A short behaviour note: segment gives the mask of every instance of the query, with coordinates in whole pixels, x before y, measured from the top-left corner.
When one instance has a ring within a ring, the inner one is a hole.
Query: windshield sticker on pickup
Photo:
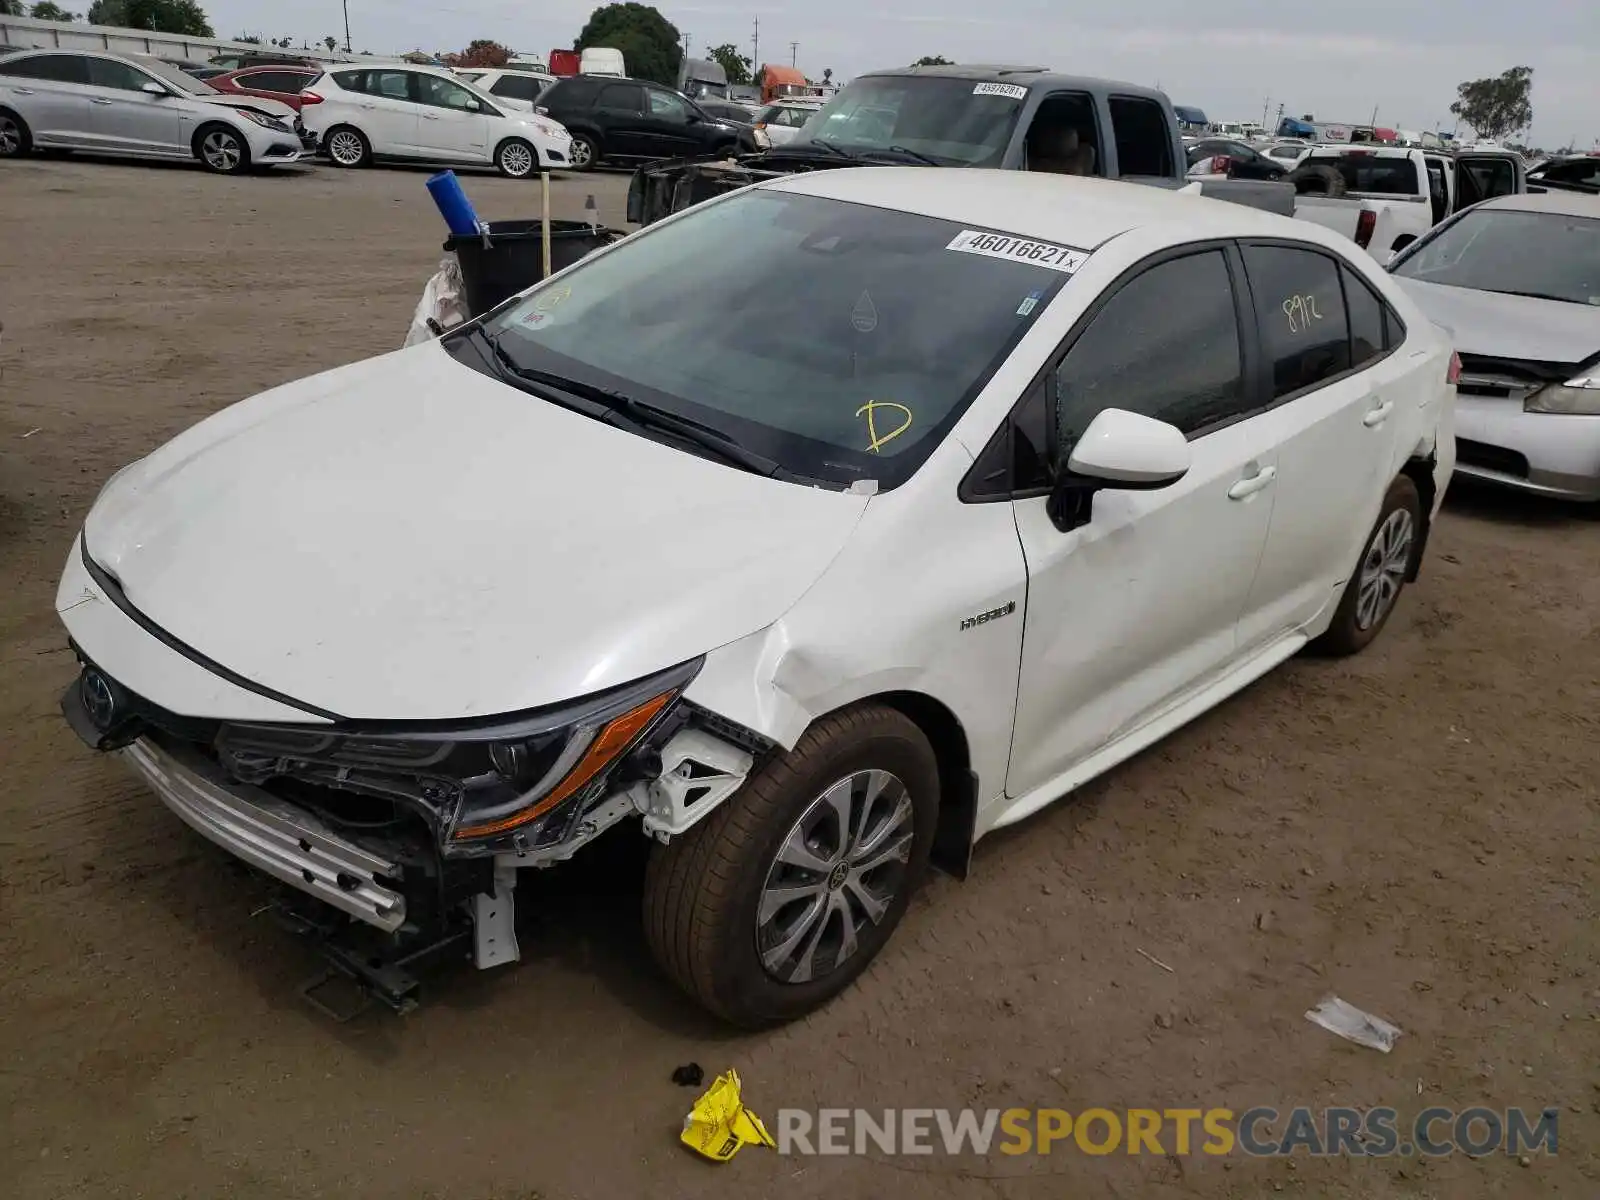
[[[908,406],[893,402],[871,401],[856,410],[855,417],[865,417],[869,440],[868,453],[879,453],[883,446],[905,432],[913,424],[913,412]],[[880,433],[877,424],[877,412],[884,409],[894,410],[904,418],[900,425],[885,433]]]
[[[1018,100],[1025,99],[1027,95],[1027,89],[1023,86],[1005,83],[983,82],[976,85],[973,91],[973,95],[986,95],[999,96]]]
[[[948,250],[981,255],[1045,267],[1067,274],[1072,274],[1080,268],[1089,256],[1088,252],[1074,248],[1021,238],[965,229],[947,245]]]
[[[1290,334],[1298,334],[1308,330],[1312,322],[1322,320],[1323,316],[1316,308],[1316,296],[1309,294],[1292,296],[1280,306],[1287,316]]]

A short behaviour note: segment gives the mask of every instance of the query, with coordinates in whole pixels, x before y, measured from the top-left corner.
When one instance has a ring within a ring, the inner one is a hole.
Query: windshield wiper
[[[804,150],[807,146],[814,146],[840,157],[857,158],[857,154],[843,149],[831,141],[819,138],[812,138],[802,141],[798,141],[771,148],[776,152]]]
[[[904,155],[925,165],[936,166],[941,166],[939,161],[925,154],[900,145],[891,145],[880,150],[872,151],[876,154],[894,153]]]
[[[1570,303],[1585,303],[1570,297],[1540,292],[1500,289],[1483,289],[1498,294],[1520,297]]]
[[[483,333],[484,338],[505,370],[517,379],[572,396],[590,403],[582,407],[553,399],[567,407],[604,419],[620,415],[637,427],[668,433],[711,453],[724,461],[756,474],[771,477],[779,472],[781,464],[750,449],[727,434],[711,426],[630,396],[620,391],[517,364],[499,344],[496,336]]]

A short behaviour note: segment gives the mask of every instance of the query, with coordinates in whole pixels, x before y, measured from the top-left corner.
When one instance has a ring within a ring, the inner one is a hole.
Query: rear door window
[[[1280,399],[1305,391],[1351,368],[1350,334],[1338,264],[1333,258],[1310,249],[1268,245],[1246,245],[1243,254],[1253,296],[1260,341],[1271,374],[1273,399]]]
[[[66,83],[88,84],[87,60],[83,55],[47,54],[26,58],[8,65],[0,65],[0,70],[9,75]]]
[[[89,84],[97,87],[127,91],[139,91],[145,84],[153,81],[149,75],[126,64],[112,60],[92,57],[87,60]]]
[[[1176,173],[1173,165],[1171,130],[1164,109],[1151,99],[1113,96],[1109,100],[1111,123],[1117,152],[1119,173],[1124,176],[1170,177]]]
[[[260,71],[239,78],[241,85],[250,89],[290,95],[296,94],[306,86],[310,78],[308,74],[283,71]]]
[[[332,77],[342,90],[358,94],[365,94],[367,72],[363,71],[335,72]]]
[[[644,87],[636,84],[611,84],[603,88],[596,101],[598,107],[623,112],[643,112],[645,107]]]

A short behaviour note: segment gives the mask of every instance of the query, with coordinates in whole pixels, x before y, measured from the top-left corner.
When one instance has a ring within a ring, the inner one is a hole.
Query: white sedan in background
[[[768,147],[785,145],[792,141],[822,107],[822,101],[786,100],[768,105],[755,116],[754,130],[757,144]]]
[[[559,863],[614,825],[654,839],[643,896],[646,938],[667,973],[716,1015],[747,1025],[797,1018],[841,991],[883,948],[929,863],[964,875],[975,839],[1029,816],[1204,712],[1307,646],[1351,654],[1378,637],[1419,563],[1453,463],[1451,348],[1401,289],[1350,241],[1308,223],[1139,185],[1008,171],[863,168],[788,175],[706,202],[592,254],[489,315],[429,342],[274,389],[215,414],[107,482],[68,557],[56,604],[84,670],[62,700],[71,726],[96,750],[119,751],[176,815],[316,908],[322,930],[346,920],[370,938],[346,963],[392,964],[471,927],[479,967],[516,959],[513,892],[518,870]]]
[[[1495,198],[1470,207],[1401,252],[1390,268],[1398,283],[1431,319],[1451,331],[1463,365],[1459,388],[1457,471],[1510,488],[1573,500],[1600,501],[1600,196],[1556,190]]]
[[[316,78],[301,94],[303,123],[335,167],[360,168],[379,160],[421,162],[457,166],[492,166],[508,177],[523,178],[541,171],[570,165],[571,135],[558,121],[501,103],[447,70],[400,64],[376,64],[368,66],[339,66]]]

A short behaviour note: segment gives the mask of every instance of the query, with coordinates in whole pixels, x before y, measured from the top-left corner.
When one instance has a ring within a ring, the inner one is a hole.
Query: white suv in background
[[[569,166],[571,138],[565,127],[545,117],[501,106],[494,98],[445,71],[395,64],[340,68],[320,75],[301,94],[303,124],[335,167],[364,167],[376,159],[404,160],[455,165],[492,165],[507,177],[524,178],[540,170]]]
[[[471,69],[455,71],[456,75],[478,90],[489,94],[497,104],[522,111],[533,111],[542,92],[556,82],[555,76],[528,71],[508,69]]]

